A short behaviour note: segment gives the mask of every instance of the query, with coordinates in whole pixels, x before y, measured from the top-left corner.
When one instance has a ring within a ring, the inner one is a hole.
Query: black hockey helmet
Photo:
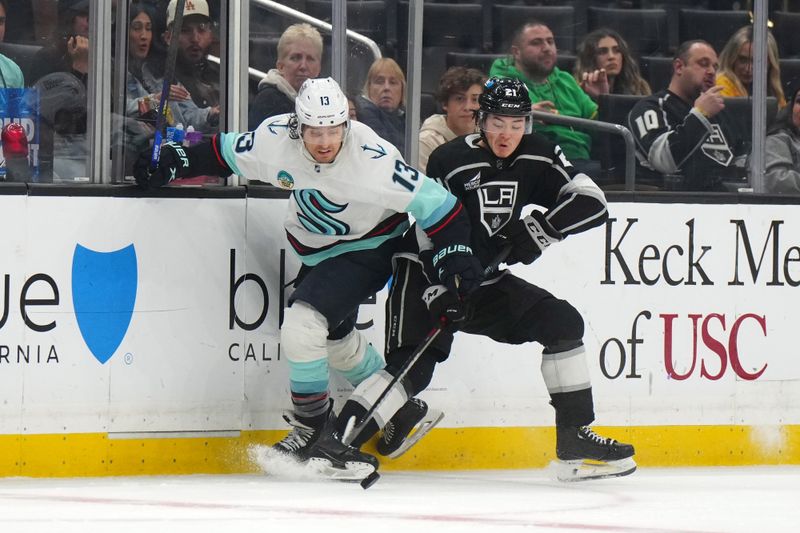
[[[485,131],[485,119],[488,114],[492,114],[504,116],[519,116],[526,117],[526,124],[525,133],[532,132],[531,101],[527,87],[523,82],[515,78],[491,77],[485,82],[482,93],[479,97],[478,126]]]

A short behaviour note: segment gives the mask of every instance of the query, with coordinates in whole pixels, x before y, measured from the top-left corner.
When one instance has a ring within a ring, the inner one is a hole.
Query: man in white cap
[[[209,62],[207,57],[214,39],[214,24],[211,18],[207,0],[186,0],[184,10],[181,32],[177,37],[179,45],[175,71],[176,80],[188,90],[194,103],[200,108],[211,108],[208,118],[209,126],[216,131],[219,122],[220,82],[220,73],[218,65]],[[177,0],[170,0],[167,9],[167,29],[163,36],[168,47],[173,37],[173,29]]]

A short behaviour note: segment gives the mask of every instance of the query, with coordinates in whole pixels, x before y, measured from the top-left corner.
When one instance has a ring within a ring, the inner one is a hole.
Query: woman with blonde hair
[[[307,23],[298,23],[289,26],[282,34],[277,44],[277,56],[276,67],[270,70],[258,85],[258,93],[250,107],[249,116],[249,127],[252,131],[267,117],[294,112],[296,95],[303,82],[310,78],[316,78],[320,75],[323,49],[323,41],[319,31]]]
[[[632,55],[626,42],[618,32],[607,28],[600,28],[586,35],[578,48],[575,66],[573,72],[574,77],[581,87],[586,91],[586,81],[594,81],[603,71],[608,79],[609,93],[614,94],[641,95],[651,95],[651,89],[647,81],[642,77],[637,63]],[[587,91],[592,97],[596,96]]]
[[[723,97],[749,97],[752,92],[752,83],[753,79],[752,62],[753,27],[749,25],[741,28],[734,33],[724,47],[719,57],[719,66],[715,84],[724,87],[720,93]],[[786,101],[781,84],[781,77],[777,44],[772,34],[767,32],[767,56],[768,60],[767,83],[768,95],[775,97],[778,101],[778,105],[781,109],[786,105]]]
[[[402,154],[404,150],[405,134],[405,113],[404,108],[406,81],[404,74],[397,62],[390,58],[380,58],[375,60],[368,71],[362,94],[356,98],[357,113],[359,120],[372,128],[377,134],[397,147]]]

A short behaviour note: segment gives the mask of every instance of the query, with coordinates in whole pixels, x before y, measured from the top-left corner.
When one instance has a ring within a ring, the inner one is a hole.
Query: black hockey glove
[[[510,223],[504,233],[512,241],[512,248],[506,261],[507,264],[521,263],[529,264],[536,260],[549,245],[563,240],[563,235],[549,223],[542,212],[534,210],[530,215]]]
[[[458,324],[468,319],[468,306],[454,293],[450,291],[443,285],[434,285],[427,288],[423,293],[422,298],[426,305],[433,319],[444,327],[458,327]]]
[[[439,250],[432,256],[432,264],[436,272],[438,279],[450,292],[461,297],[465,297],[479,287],[483,277],[483,268],[480,262],[473,254],[470,246],[453,244]]]
[[[161,146],[159,161],[155,169],[151,171],[150,164],[152,151],[148,149],[140,153],[133,170],[135,179],[138,185],[144,189],[156,188],[165,185],[174,180],[187,175],[190,166],[189,159],[182,145],[169,141]]]

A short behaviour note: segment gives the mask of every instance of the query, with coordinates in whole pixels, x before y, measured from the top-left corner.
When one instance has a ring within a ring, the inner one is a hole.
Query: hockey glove
[[[438,279],[450,292],[461,297],[466,296],[479,287],[483,277],[483,268],[479,260],[473,255],[470,247],[465,245],[458,245],[454,244],[441,249],[433,255],[432,264],[436,272]]]
[[[433,319],[444,327],[453,326],[457,327],[459,323],[468,319],[467,311],[468,307],[456,294],[450,291],[444,285],[434,285],[427,288],[423,293],[422,298],[426,305]]]
[[[143,189],[147,189],[160,187],[186,175],[190,166],[188,157],[184,148],[179,144],[172,142],[161,145],[159,161],[155,169],[151,170],[150,166],[152,153],[149,149],[141,152],[134,166],[134,176],[138,185]]]
[[[529,264],[536,260],[549,245],[563,240],[563,235],[548,222],[543,213],[534,210],[530,215],[510,223],[505,233],[513,244],[506,263],[511,264],[518,263]]]

